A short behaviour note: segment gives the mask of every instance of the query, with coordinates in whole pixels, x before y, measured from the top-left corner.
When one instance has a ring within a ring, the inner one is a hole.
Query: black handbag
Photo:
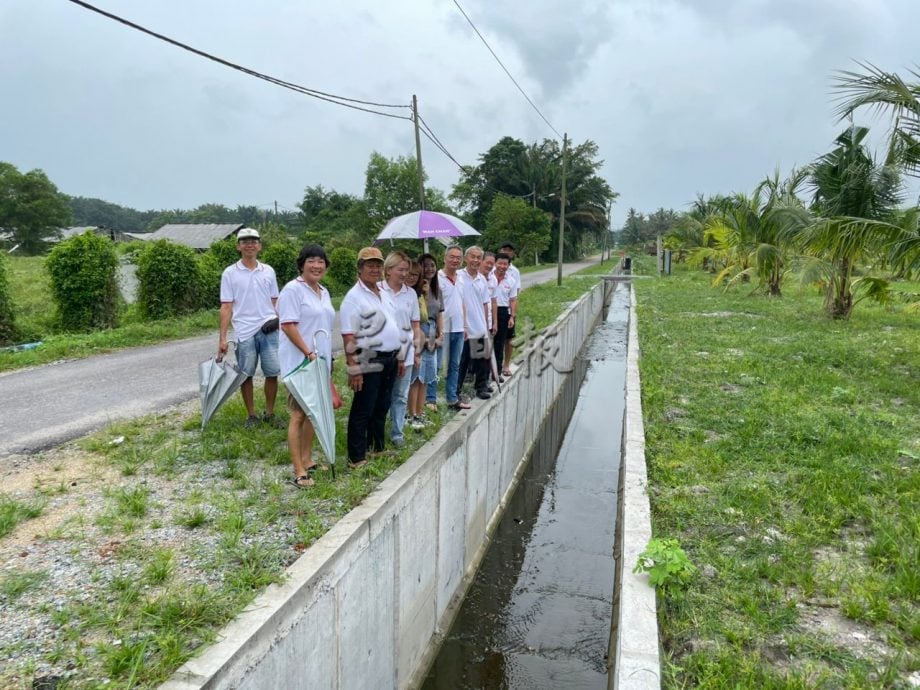
[[[279,326],[279,319],[277,316],[265,322],[261,327],[261,332],[265,334],[269,334],[274,332],[278,330]]]

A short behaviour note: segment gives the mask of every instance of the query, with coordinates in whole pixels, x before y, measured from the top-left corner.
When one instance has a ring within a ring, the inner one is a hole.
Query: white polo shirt
[[[487,317],[487,325],[490,332],[493,326],[492,319],[492,315],[491,300],[497,298],[497,287],[498,285],[497,280],[494,275],[494,268],[493,271],[486,274],[481,274],[486,282],[487,286],[487,291],[489,299],[489,303]]]
[[[460,281],[452,281],[442,270],[438,270],[439,289],[441,293],[443,308],[443,316],[447,321],[445,332],[456,333],[464,331],[463,299]],[[462,270],[457,272],[457,277],[461,274]]]
[[[475,276],[470,276],[466,269],[458,272],[459,277],[458,281],[462,286],[463,301],[466,309],[467,333],[469,338],[483,338],[488,331],[485,309],[485,305],[490,305],[491,301],[488,294],[488,288],[485,280],[482,275],[477,272]]]
[[[515,281],[519,289],[521,285],[521,275],[519,270],[513,263],[508,266],[507,273],[510,274]]]
[[[233,307],[231,320],[234,338],[238,342],[244,341],[254,336],[265,322],[275,317],[276,313],[272,300],[278,299],[279,294],[275,271],[270,265],[259,262],[257,267],[251,270],[245,267],[242,260],[224,269],[221,277],[220,296],[221,303],[232,303]]]
[[[510,270],[508,270],[501,281],[498,281],[497,276],[493,270],[492,276],[497,282],[496,295],[498,307],[510,307],[510,299],[517,298],[519,290],[519,286],[511,274]]]
[[[404,360],[407,366],[413,364],[415,350],[413,332],[413,325],[418,325],[420,321],[420,313],[418,297],[414,290],[404,284],[397,293],[384,280],[378,283],[383,300],[396,316],[401,338],[401,349],[405,349],[405,355],[401,353],[399,358]]]
[[[325,357],[327,364],[331,367],[332,353],[332,335],[335,312],[328,291],[321,285],[319,295],[299,276],[285,285],[280,294],[277,305],[281,325],[294,323],[309,350],[314,351],[314,335],[317,355]],[[279,338],[279,358],[282,375],[287,375],[301,364],[305,357],[303,353],[288,337],[282,328]],[[326,334],[316,334],[320,330],[325,330]]]
[[[358,348],[364,350],[389,352],[399,350],[401,345],[397,318],[390,307],[374,292],[359,280],[348,292],[340,306],[340,322],[342,335],[355,335]]]

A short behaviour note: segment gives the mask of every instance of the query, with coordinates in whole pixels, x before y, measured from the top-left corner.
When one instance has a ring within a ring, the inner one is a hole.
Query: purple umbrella
[[[376,240],[415,239],[448,239],[465,236],[476,236],[481,234],[459,218],[448,214],[422,210],[395,217],[389,221],[383,230],[378,236]]]

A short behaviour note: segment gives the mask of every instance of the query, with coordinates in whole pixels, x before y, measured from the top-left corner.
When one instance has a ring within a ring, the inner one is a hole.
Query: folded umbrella
[[[199,385],[202,413],[201,429],[204,429],[205,425],[221,406],[231,397],[247,378],[246,374],[240,370],[238,366],[228,361],[213,358],[199,364]]]
[[[332,397],[330,366],[324,357],[318,357],[313,360],[305,359],[303,363],[283,378],[285,386],[311,420],[315,434],[335,476],[335,447],[336,429]],[[314,336],[314,352],[317,350]]]

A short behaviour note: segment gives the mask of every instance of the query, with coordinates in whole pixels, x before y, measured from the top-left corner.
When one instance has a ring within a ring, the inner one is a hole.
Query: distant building
[[[128,242],[134,239],[131,234],[103,226],[73,226],[75,227],[61,228],[59,231],[59,238],[52,238],[47,241],[54,243],[59,241],[68,239],[74,236],[90,231],[97,235],[108,238],[114,242]]]
[[[135,233],[131,234],[134,239],[142,239],[146,241],[152,241],[164,239],[201,251],[206,250],[216,241],[232,237],[245,224],[239,223],[237,224],[168,224],[163,226],[155,232],[143,234]]]

